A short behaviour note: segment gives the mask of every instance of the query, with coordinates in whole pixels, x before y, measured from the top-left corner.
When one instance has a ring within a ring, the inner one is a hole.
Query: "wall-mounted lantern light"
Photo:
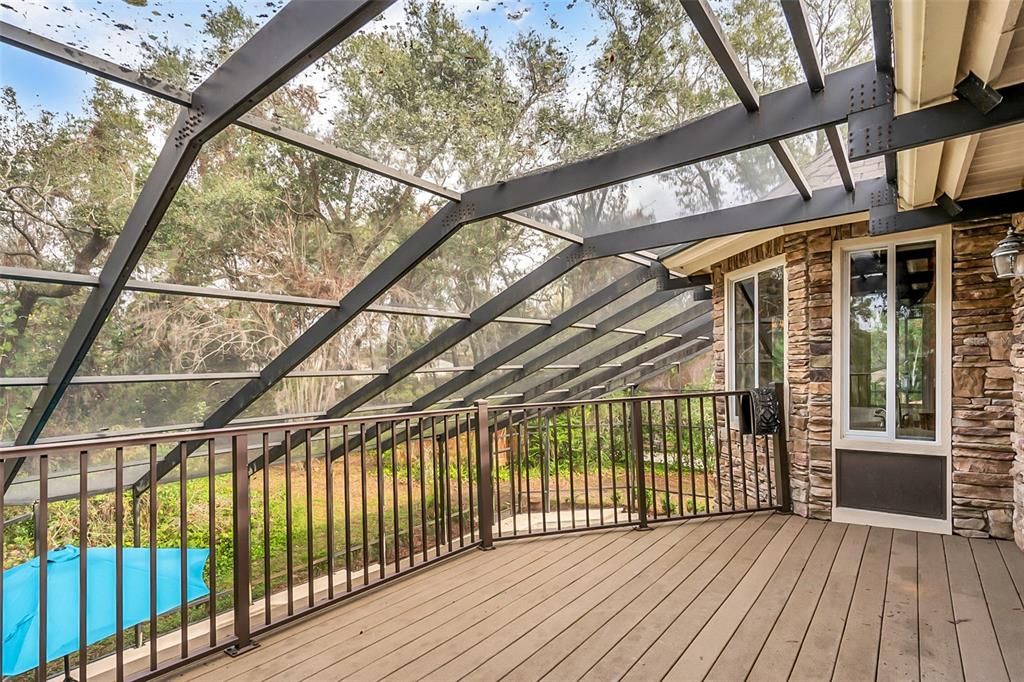
[[[1011,226],[1006,235],[997,245],[992,254],[993,268],[997,278],[1004,279],[1024,275],[1024,238]]]

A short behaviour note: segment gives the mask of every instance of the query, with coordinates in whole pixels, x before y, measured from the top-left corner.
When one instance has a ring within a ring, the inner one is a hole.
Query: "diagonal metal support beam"
[[[721,25],[707,0],[679,0],[701,38],[717,62],[745,108],[751,113],[760,110],[760,98],[750,79],[746,69],[741,63]],[[770,147],[798,191],[805,200],[811,198],[813,192],[785,142],[780,139],[769,141]],[[817,90],[824,89],[823,78],[820,86]],[[815,92],[816,83],[809,88]]]
[[[811,33],[805,0],[781,0],[783,12],[793,38],[794,44],[804,72],[808,86],[812,92],[819,92],[825,88],[825,80]],[[837,126],[827,126],[824,131],[844,187],[849,191],[854,191],[854,182],[851,169]]]
[[[296,0],[283,8],[247,42],[233,54],[192,94],[190,107],[180,112],[157,160],[101,272],[98,286],[91,291],[49,375],[47,385],[40,392],[16,440],[17,445],[35,442],[89,350],[154,232],[204,143],[305,67],[386,8],[391,1],[319,3],[314,0]],[[5,491],[20,467],[20,460],[11,467],[5,482]]]
[[[688,242],[813,221],[843,217],[868,211],[871,207],[871,194],[886,186],[884,179],[859,182],[854,192],[848,192],[842,187],[819,189],[811,200],[804,200],[796,196],[790,196],[754,202],[749,204],[660,222],[645,226],[623,229],[587,238],[585,245],[592,257],[607,257],[625,249],[646,248],[658,248]]]

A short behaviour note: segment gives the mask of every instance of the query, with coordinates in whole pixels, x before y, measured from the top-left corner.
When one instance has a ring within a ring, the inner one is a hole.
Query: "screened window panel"
[[[756,199],[780,184],[784,176],[781,167],[768,147],[758,147],[744,151],[644,177],[540,205],[523,211],[534,218],[582,236],[591,236],[745,204]]]
[[[0,113],[0,157],[5,160],[4,194],[0,198],[4,218],[0,222],[0,265],[98,275],[144,184],[166,132],[170,105],[70,67],[7,45],[0,45],[0,91],[4,92]],[[0,17],[17,25],[26,24],[25,16],[0,7]],[[58,11],[62,24],[68,23],[68,15]],[[43,26],[33,19],[31,29]]]
[[[491,322],[454,346],[429,364],[430,367],[444,367],[448,366],[461,367],[473,366],[478,362],[490,356],[510,343],[538,328],[538,325],[503,322]]]
[[[286,145],[259,134],[231,126],[206,145],[171,205],[134,273],[137,279],[333,300],[339,300],[407,238],[444,203],[432,195],[314,153]]]
[[[934,440],[936,435],[937,349],[937,318],[936,245],[931,242],[922,244],[900,245],[895,248],[896,299],[896,325],[894,341],[896,348],[896,406],[899,416],[896,426],[896,438]]]
[[[509,362],[509,364],[524,365],[534,361],[537,358],[551,350],[562,345],[567,341],[574,338],[583,330],[576,328],[569,328],[559,332],[542,342],[531,347],[527,352],[523,353]]]
[[[0,7],[0,19],[129,68],[192,89],[197,86],[240,45],[266,23],[280,5],[261,0],[213,0],[206,2],[182,2],[178,0],[158,0],[106,3],[54,3],[43,0],[12,0]]]
[[[885,432],[887,427],[887,371],[888,323],[889,314],[887,249],[850,253],[848,353],[849,426],[854,431]]]
[[[86,357],[79,375],[102,375],[225,372],[259,371],[324,313],[322,309],[297,306],[127,291],[123,293]]]
[[[89,294],[89,289],[82,287],[66,287],[0,279],[0,376],[35,377],[48,375]]]
[[[647,137],[736,100],[710,73],[713,60],[703,44],[696,40],[681,8],[671,1],[645,4],[592,2],[549,3],[533,0],[513,4],[494,2],[421,3],[408,0],[398,2],[295,79],[288,87],[307,86],[320,96],[323,136],[392,166],[459,189],[483,185],[560,163],[580,159]]]
[[[347,325],[299,365],[297,371],[312,371],[336,369],[387,369],[459,320],[454,319],[389,313],[363,312],[358,315]]]
[[[239,418],[277,417],[312,414],[319,416],[336,403],[370,381],[374,377],[369,375],[355,376],[327,377],[292,377],[286,378],[276,384],[260,397],[241,414]]]
[[[415,267],[381,297],[381,303],[456,311],[468,313],[530,273],[548,259],[570,244],[566,241],[535,229],[496,219],[463,225],[429,257]]]
[[[14,440],[25,421],[39,392],[40,387],[17,386],[0,386],[0,444],[12,444]]]
[[[525,317],[553,318],[626,274],[636,267],[633,263],[617,258],[605,258],[585,261],[566,274],[547,285],[515,307],[507,314]]]
[[[620,297],[614,300],[597,311],[582,319],[581,322],[587,324],[598,324],[613,315],[632,306],[657,291],[658,285],[656,281],[651,280],[634,289]]]
[[[192,426],[200,423],[246,382],[240,380],[216,380],[210,381],[154,382],[127,384],[71,384],[41,433],[44,438],[70,435],[105,434],[142,428]]]

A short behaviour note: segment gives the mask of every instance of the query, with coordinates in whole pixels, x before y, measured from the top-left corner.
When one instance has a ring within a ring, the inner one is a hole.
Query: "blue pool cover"
[[[10,676],[35,668],[39,662],[39,557],[3,572],[3,676]],[[54,660],[79,650],[79,576],[80,550],[72,545],[49,551],[47,558],[47,624],[46,661]],[[86,553],[87,585],[86,616],[88,645],[116,633],[115,597],[115,566],[116,550],[112,548],[89,548]],[[150,619],[150,550],[146,548],[123,548],[123,627],[128,627]],[[180,606],[181,576],[181,549],[156,549],[156,613],[161,614]],[[209,549],[187,549],[187,599],[191,601],[208,595],[209,591],[203,577]]]

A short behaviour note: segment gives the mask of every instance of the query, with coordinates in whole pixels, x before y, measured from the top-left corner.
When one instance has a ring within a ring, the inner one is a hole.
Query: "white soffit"
[[[955,84],[970,72],[998,87],[1024,81],[1024,40],[1021,29],[1021,9],[1024,0],[897,0],[893,3],[897,115],[952,100]],[[909,208],[930,205],[938,195],[944,193],[955,198],[966,198],[1019,189],[1024,163],[1006,150],[1020,147],[1021,132],[1007,129],[947,141],[899,153],[899,184],[902,208]]]

